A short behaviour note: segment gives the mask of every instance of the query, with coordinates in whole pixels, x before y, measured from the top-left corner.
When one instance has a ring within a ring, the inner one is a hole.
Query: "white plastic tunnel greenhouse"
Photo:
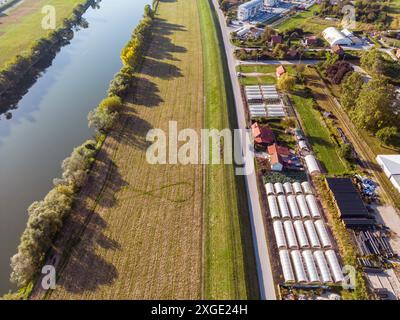
[[[293,191],[294,189],[295,194],[302,194],[302,190],[301,185],[299,182],[295,182],[291,185],[293,186]]]
[[[326,257],[334,279],[335,283],[339,283],[343,281],[344,278],[343,273],[340,266],[335,253],[333,250],[329,250],[325,252]]]
[[[329,236],[324,224],[324,221],[320,219],[314,222],[316,229],[322,245],[324,248],[328,248],[332,247],[332,243]]]
[[[328,283],[332,283],[332,279],[323,251],[315,251],[313,254],[317,265],[318,267],[322,282],[326,284]]]
[[[308,170],[310,174],[320,173],[320,169],[316,160],[314,156],[312,155],[307,155],[306,157],[305,155],[305,160]]]
[[[276,240],[278,249],[288,248],[287,247],[287,245],[284,232],[283,226],[281,221],[277,220],[273,222],[273,227]]]
[[[298,249],[298,245],[294,230],[292,222],[289,220],[288,220],[283,223],[287,241],[288,247],[291,249]]]
[[[293,193],[293,191],[292,184],[289,182],[285,182],[283,186],[286,194],[288,195]]]
[[[304,263],[305,262],[308,278],[310,283],[320,283],[320,279],[318,274],[317,267],[316,267],[312,253],[310,250],[304,250],[302,253]]]
[[[280,211],[280,212],[282,219],[290,219],[290,214],[286,199],[286,196],[282,195],[280,195],[276,198],[278,199],[278,203]]]
[[[305,283],[308,282],[307,276],[304,268],[300,252],[298,250],[295,250],[291,251],[291,256],[293,263],[294,268],[297,280],[297,282],[301,283]]]
[[[276,198],[277,197],[272,195],[267,197],[268,201],[269,210],[271,215],[272,219],[276,219],[280,218],[279,210]]]
[[[311,220],[308,220],[304,222],[304,225],[312,248],[321,248],[321,246],[314,224]]]
[[[284,194],[284,191],[282,183],[278,183],[280,182],[274,184],[275,193],[278,195],[281,194]]]
[[[308,194],[306,197],[306,201],[310,210],[311,216],[314,218],[320,218],[321,216],[317,201],[316,200],[315,196],[311,194]]]
[[[301,183],[302,188],[305,194],[313,194],[313,193],[310,183],[307,181],[305,181]]]
[[[306,233],[304,228],[303,223],[301,220],[298,220],[293,223],[294,224],[294,228],[296,232],[296,233],[300,248],[309,248],[310,246]]]
[[[301,215],[304,219],[309,218],[311,217],[310,212],[307,205],[306,200],[304,195],[300,194],[301,195],[297,195],[296,198],[298,205],[299,206]]]
[[[286,283],[293,283],[295,282],[295,278],[292,266],[290,259],[289,252],[286,250],[281,250],[279,251],[280,261],[282,268],[284,279]]]
[[[301,217],[299,209],[297,204],[296,197],[293,195],[289,195],[287,198],[287,200],[292,218],[293,219],[300,219]]]
[[[274,187],[272,183],[266,183],[265,186],[266,193],[269,197],[269,195],[274,195]]]

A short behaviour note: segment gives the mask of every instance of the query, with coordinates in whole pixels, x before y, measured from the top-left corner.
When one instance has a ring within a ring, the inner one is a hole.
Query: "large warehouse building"
[[[251,18],[258,14],[263,8],[264,4],[264,0],[252,0],[250,1],[240,5],[238,8],[238,12],[237,16],[238,20],[243,21],[249,20]]]
[[[387,176],[395,188],[400,192],[400,155],[378,155],[376,159],[378,163],[382,168],[384,172]]]
[[[336,28],[334,27],[327,27],[322,33],[322,34],[325,39],[330,45],[330,46],[339,45],[344,45],[348,46],[352,45],[352,40],[343,33]]]

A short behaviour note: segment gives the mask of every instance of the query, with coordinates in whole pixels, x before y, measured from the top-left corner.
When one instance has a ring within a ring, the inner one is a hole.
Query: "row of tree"
[[[122,98],[129,88],[134,76],[134,66],[126,65],[117,73],[111,82],[108,92],[109,96],[102,101],[96,109],[88,114],[89,126],[95,128],[99,135],[97,141],[89,140],[80,146],[74,149],[70,156],[62,162],[62,173],[61,178],[53,179],[54,187],[43,200],[34,202],[28,209],[29,216],[26,228],[22,235],[20,244],[17,252],[11,259],[11,265],[12,269],[11,280],[20,287],[25,286],[37,275],[56,234],[60,231],[64,220],[72,208],[73,202],[79,191],[84,185],[96,156],[101,147],[104,140],[104,134],[111,129],[122,110],[123,104]],[[142,21],[133,33],[131,43],[134,38],[139,38],[143,42],[149,40],[150,31],[142,32],[143,28],[148,28],[149,20],[153,19],[154,12],[157,7],[159,0],[154,0],[153,9],[146,5],[145,15]],[[142,54],[144,49],[140,49]],[[139,56],[136,61],[140,61]]]
[[[389,144],[397,137],[400,126],[400,122],[399,103],[396,98],[396,90],[394,86],[389,83],[387,79],[381,76],[376,76],[366,84],[359,73],[354,72],[347,76],[341,85],[341,99],[342,105],[348,112],[353,122],[358,126],[365,129],[374,134],[385,144]]]
[[[5,67],[0,70],[0,94],[11,88],[16,87],[28,70],[42,58],[47,56],[51,56],[63,45],[72,39],[73,35],[72,27],[80,23],[82,15],[91,4],[95,2],[94,0],[89,0],[84,4],[80,4],[74,9],[71,17],[63,21],[63,25],[58,29],[53,31],[46,36],[36,41],[32,46],[28,54],[24,55],[18,55],[13,59],[7,63]]]

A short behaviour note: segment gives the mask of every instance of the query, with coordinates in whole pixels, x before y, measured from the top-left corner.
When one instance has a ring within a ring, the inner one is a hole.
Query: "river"
[[[60,164],[62,160],[68,156],[74,148],[93,136],[93,131],[87,126],[87,114],[105,97],[109,82],[121,66],[120,51],[130,37],[132,31],[142,17],[144,5],[150,0],[103,0],[97,9],[89,8],[83,17],[88,21],[90,27],[75,32],[75,35],[70,44],[62,48],[53,61],[52,65],[46,69],[37,81],[19,102],[17,110],[12,110],[12,119],[6,120],[3,114],[0,121],[0,295],[14,289],[9,280],[10,272],[10,258],[15,252],[27,221],[27,208],[34,200],[41,200],[52,187],[52,180],[61,174]]]

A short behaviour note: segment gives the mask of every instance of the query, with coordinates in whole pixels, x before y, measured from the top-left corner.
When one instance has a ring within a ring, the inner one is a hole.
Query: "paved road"
[[[257,187],[257,182],[255,172],[245,176],[250,214],[250,218],[253,236],[253,246],[254,244],[261,299],[266,300],[276,300],[275,284],[273,280],[271,263],[267,245],[266,230],[263,221],[263,214],[259,200],[259,193]],[[229,31],[226,26],[224,17],[219,7],[217,0],[213,0],[214,8],[218,14],[218,18],[222,31],[227,60],[232,84],[235,101],[238,125],[239,129],[246,129],[246,123],[243,103],[239,84],[235,67],[237,63],[233,55],[233,49],[229,37]],[[246,154],[245,150],[252,150],[253,147],[251,143],[241,144],[242,154]]]

